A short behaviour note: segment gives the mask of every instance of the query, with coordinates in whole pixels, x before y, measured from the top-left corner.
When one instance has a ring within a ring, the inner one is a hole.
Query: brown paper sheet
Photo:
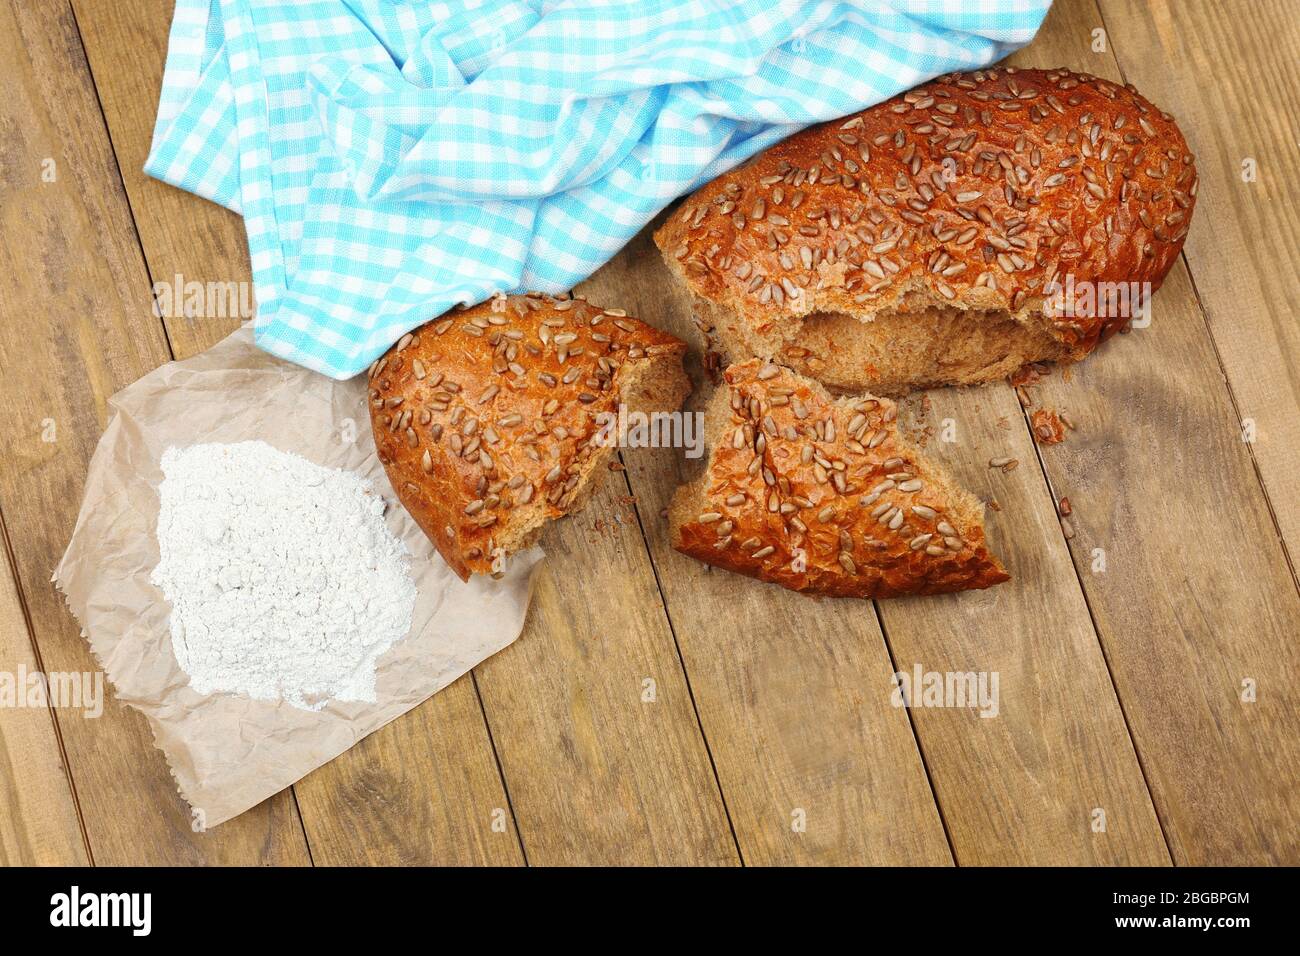
[[[478,576],[463,584],[448,567],[397,500],[373,449],[363,377],[341,383],[272,357],[255,346],[248,325],[199,356],[162,366],[112,397],[110,421],[91,461],[84,497],[72,539],[54,575],[119,699],[145,713],[198,827],[212,828],[284,789],[444,687],[519,636],[527,612],[532,576],[543,555],[539,548],[513,556],[507,576],[496,581]],[[411,552],[410,569],[418,591],[410,633],[378,660],[376,703],[331,702],[317,712],[230,694],[200,695],[191,688],[171,649],[168,602],[148,578],[159,560],[156,531],[163,450],[204,442],[235,442],[256,439],[324,466],[349,469],[365,476],[389,504],[385,521]]]

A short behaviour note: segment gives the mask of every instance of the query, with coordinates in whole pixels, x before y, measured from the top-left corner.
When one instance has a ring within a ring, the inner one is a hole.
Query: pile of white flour
[[[261,700],[281,700],[315,711],[329,700],[375,701],[375,661],[409,630],[417,591],[408,571],[405,546],[389,532],[383,520],[384,502],[358,474],[323,467],[258,441],[168,448],[162,458],[161,506],[157,532],[161,560],[150,578],[172,605],[170,625],[174,653],[198,694],[237,693]]]

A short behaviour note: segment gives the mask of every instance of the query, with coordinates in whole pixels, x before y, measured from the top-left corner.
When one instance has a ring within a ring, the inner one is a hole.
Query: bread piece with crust
[[[1081,359],[1133,317],[1132,291],[1158,288],[1182,247],[1195,202],[1198,181],[1192,155],[1175,122],[1132,89],[1068,70],[1018,70],[1007,67],[941,77],[854,116],[804,130],[695,192],[655,235],[670,269],[692,294],[697,319],[729,361],[770,357],[841,391],[896,395],[928,386],[977,383],[1003,378],[1028,361]],[[1084,296],[1070,303],[1054,284]]]
[[[783,367],[753,359],[728,368],[706,411],[706,435],[711,454],[704,475],[677,490],[669,514],[673,547],[701,561],[798,591],[824,595],[876,598],[987,588],[1010,577],[985,545],[982,503],[956,485],[941,467],[927,459],[898,432],[894,402],[872,397],[832,398],[823,387]]]
[[[494,560],[535,544],[545,523],[583,507],[616,449],[601,416],[617,413],[621,403],[638,412],[676,410],[691,389],[681,365],[686,344],[617,310],[603,310],[582,300],[530,295],[498,298],[468,309],[450,312],[405,336],[369,369],[369,402],[377,453],[399,498],[459,577],[501,570]]]

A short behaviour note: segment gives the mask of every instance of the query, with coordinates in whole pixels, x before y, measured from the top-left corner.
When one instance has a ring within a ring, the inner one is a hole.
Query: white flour
[[[199,444],[182,449],[168,448],[162,458],[161,508],[158,521],[160,561],[151,578],[172,605],[170,624],[174,653],[198,694],[237,693],[261,700],[281,699],[304,709],[317,710],[329,700],[375,701],[375,665],[379,656],[409,631],[417,591],[408,573],[405,546],[390,533],[383,521],[384,502],[358,474],[323,467],[255,440],[231,444]]]

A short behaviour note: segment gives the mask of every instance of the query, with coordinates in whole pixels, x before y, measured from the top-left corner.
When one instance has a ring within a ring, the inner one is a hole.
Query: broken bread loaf
[[[706,439],[711,452],[705,474],[676,492],[669,513],[673,547],[704,562],[797,590],[816,594],[872,598],[984,588],[1007,580],[1009,576],[985,545],[982,503],[956,485],[940,466],[925,459],[897,430],[895,403],[874,397],[832,398],[822,386],[780,366],[754,359],[729,367],[706,412]]]
[[[691,388],[681,365],[686,343],[615,310],[603,310],[582,300],[531,295],[497,298],[469,309],[450,312],[405,336],[369,370],[369,402],[377,452],[398,497],[458,576],[500,572],[504,557],[535,543],[545,523],[582,507],[615,450],[607,423],[623,404],[633,411],[676,410]]]
[[[1007,67],[941,77],[854,116],[804,130],[695,192],[655,235],[670,269],[691,294],[697,323],[727,359],[771,358],[838,390],[894,395],[929,386],[978,383],[1003,378],[1031,360],[1080,360],[1145,307],[1143,297],[1158,288],[1182,247],[1195,204],[1197,177],[1192,155],[1174,121],[1131,88],[1063,69],[1018,70]]]

